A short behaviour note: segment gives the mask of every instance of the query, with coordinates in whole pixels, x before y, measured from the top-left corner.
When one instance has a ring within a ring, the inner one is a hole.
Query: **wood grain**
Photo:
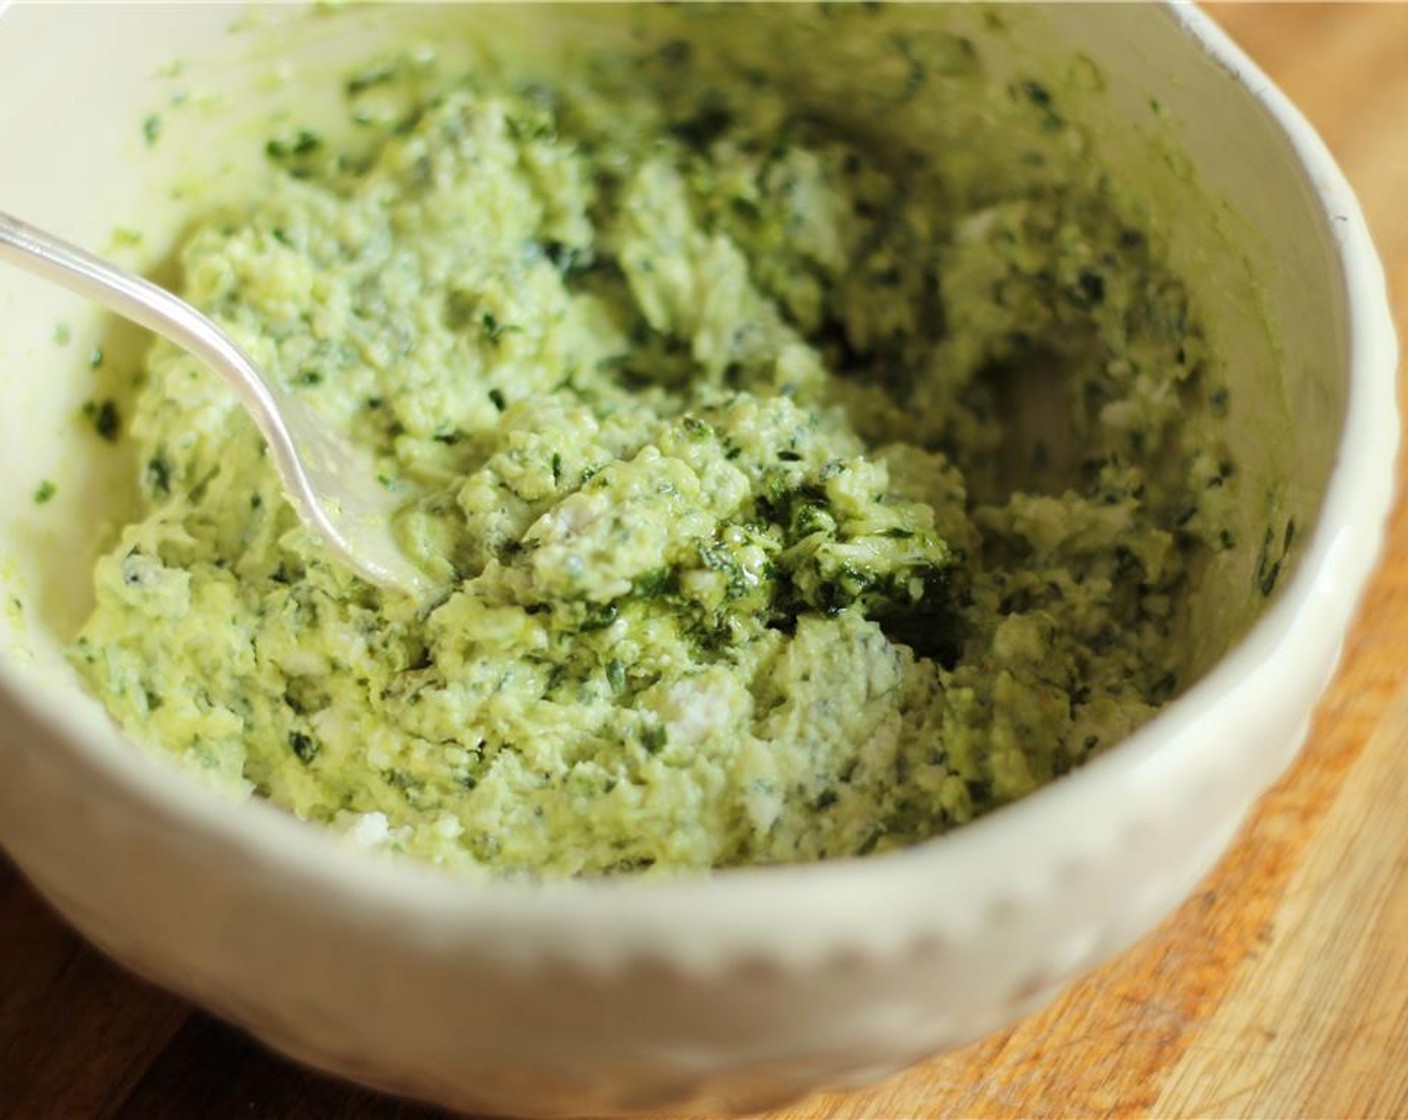
[[[1408,511],[1401,503],[1393,519],[1386,562],[1370,591],[1338,677],[1320,707],[1308,747],[1290,775],[1263,801],[1232,851],[1186,906],[1134,949],[1088,977],[1048,1012],[966,1050],[935,1059],[867,1092],[819,1097],[774,1114],[772,1119],[1053,1116],[1408,1117],[1408,684]],[[190,1116],[428,1120],[441,1114],[315,1076],[272,1056],[236,1032],[124,974],[80,944],[0,862],[0,1120],[158,1120]],[[1211,10],[1307,113],[1356,185],[1389,271],[1401,333],[1408,322],[1408,5],[1237,5]]]
[[[1408,1113],[1408,937],[1408,813],[1408,688],[1404,688],[1386,713],[1323,823],[1322,835],[1288,885],[1264,951],[1243,964],[1231,988],[1166,1079],[1157,1109],[1160,1116],[1240,1113],[1245,1115],[1386,1116]]]

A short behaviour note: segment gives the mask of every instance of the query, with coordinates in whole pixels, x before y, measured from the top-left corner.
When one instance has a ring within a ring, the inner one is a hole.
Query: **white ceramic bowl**
[[[0,572],[8,605],[0,622],[0,841],[33,882],[84,935],[137,971],[200,1002],[300,1060],[381,1087],[473,1110],[547,1115],[669,1108],[755,1108],[820,1087],[860,1084],[986,1033],[1042,1005],[1076,975],[1137,938],[1182,900],[1223,851],[1253,801],[1296,753],[1380,547],[1398,431],[1393,379],[1395,347],[1380,269],[1353,195],[1309,127],[1267,80],[1196,9],[1114,5],[1009,12],[1016,46],[995,46],[1037,75],[1067,64],[1077,48],[1107,72],[1107,90],[1088,109],[1101,158],[1147,185],[1151,211],[1169,231],[1173,260],[1198,281],[1211,336],[1242,374],[1234,417],[1254,473],[1281,472],[1285,501],[1309,526],[1292,576],[1254,627],[1205,677],[1138,734],[1070,778],[955,834],[895,855],[821,866],[735,871],[685,883],[589,882],[545,886],[469,885],[426,868],[363,859],[264,804],[231,804],[138,755],[78,688],[57,651],[86,607],[87,570],[104,518],[118,518],[129,463],[82,434],[73,413],[88,392],[81,357],[101,337],[110,363],[130,361],[134,339],[62,294],[14,274],[0,274],[0,370],[7,403],[0,421]],[[174,110],[156,147],[144,145],[140,122],[177,88],[251,120],[297,86],[271,79],[258,27],[230,35],[225,7],[15,6],[0,22],[0,206],[149,267],[170,250],[185,212],[237,187],[244,171]],[[266,9],[282,53],[336,64],[376,41],[378,21],[427,15],[360,13],[347,34]],[[177,201],[150,185],[195,150],[213,162]],[[1281,397],[1291,428],[1269,426],[1257,401]],[[36,508],[30,494],[45,477],[59,483],[53,502]],[[948,18],[923,5],[885,18]],[[844,43],[829,73],[845,89]],[[140,222],[141,244],[112,229]],[[59,320],[72,332],[66,347],[53,339]],[[482,8],[464,20],[511,18]]]

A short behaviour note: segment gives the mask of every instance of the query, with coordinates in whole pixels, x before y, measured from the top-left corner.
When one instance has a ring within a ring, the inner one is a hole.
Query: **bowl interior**
[[[1236,547],[1213,558],[1183,624],[1190,679],[1210,666],[1251,624],[1293,568],[1326,493],[1347,401],[1345,298],[1335,248],[1312,186],[1283,138],[1251,99],[1229,99],[1217,64],[1191,51],[1165,49],[1177,28],[1172,12],[1144,7],[1015,9],[990,14],[938,5],[836,10],[829,18],[783,6],[731,12],[713,64],[786,70],[795,96],[887,144],[967,149],[959,172],[975,179],[1022,175],[1020,161],[991,136],[1002,111],[948,106],[924,95],[901,101],[894,94],[908,79],[900,42],[973,43],[998,85],[1036,79],[1062,90],[1067,111],[1085,121],[1089,143],[1187,281],[1231,392],[1222,426],[1237,463]],[[0,174],[0,206],[159,279],[174,279],[170,258],[191,215],[258,189],[267,128],[280,120],[337,128],[341,73],[394,42],[433,43],[450,67],[484,50],[545,67],[556,52],[613,49],[685,32],[704,15],[689,9],[527,6],[340,11],[214,6],[56,8],[14,7],[0,19],[0,147],[14,154]],[[61,650],[89,609],[91,566],[134,504],[136,465],[122,444],[102,438],[104,409],[123,415],[147,342],[142,334],[53,287],[6,268],[0,272],[0,373],[9,406],[0,414],[0,467],[12,481],[0,496],[0,576],[6,584],[0,630],[4,677],[70,705],[76,718],[100,726],[98,706],[79,691]],[[783,61],[771,46],[783,33],[795,44]]]

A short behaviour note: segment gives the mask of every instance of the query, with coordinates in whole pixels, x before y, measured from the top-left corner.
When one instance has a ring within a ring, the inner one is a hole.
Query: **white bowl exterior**
[[[879,859],[800,868],[746,870],[683,884],[577,883],[538,888],[461,884],[427,868],[367,860],[264,805],[235,805],[194,794],[182,775],[141,762],[90,708],[0,665],[0,841],[35,884],[83,934],[138,971],[201,1002],[301,1060],[358,1080],[469,1110],[536,1115],[762,1107],[819,1087],[868,1082],[934,1051],[965,1043],[1041,1005],[1074,976],[1144,933],[1189,893],[1230,841],[1253,799],[1283,770],[1304,738],[1311,705],[1327,681],[1381,542],[1398,431],[1393,379],[1395,348],[1381,271],[1350,191],[1309,128],[1261,75],[1197,11],[1122,6],[1101,17],[1056,9],[1051,21],[1123,81],[1159,93],[1176,122],[1218,115],[1257,136],[1245,151],[1270,154],[1266,166],[1228,166],[1219,179],[1232,198],[1249,179],[1300,176],[1285,213],[1259,214],[1272,247],[1312,238],[1326,255],[1336,304],[1320,319],[1347,367],[1351,389],[1337,467],[1315,533],[1291,583],[1249,637],[1166,714],[1080,775],[940,841]],[[125,98],[160,59],[137,37],[112,96]],[[60,306],[0,288],[0,328]],[[211,38],[218,17],[191,5],[166,30],[192,41]],[[0,171],[0,198],[44,195],[39,173]],[[54,222],[73,237],[100,231],[103,214],[77,206],[78,224]],[[12,152],[28,126],[0,112],[0,141]],[[0,23],[0,87],[4,76],[9,16]],[[122,55],[108,37],[100,63]]]

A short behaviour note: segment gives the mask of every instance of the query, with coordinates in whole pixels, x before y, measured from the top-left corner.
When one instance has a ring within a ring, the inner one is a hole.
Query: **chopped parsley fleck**
[[[665,746],[668,740],[667,728],[659,724],[649,724],[642,729],[641,740],[642,745],[649,754],[658,754]]]
[[[83,405],[82,412],[98,436],[108,442],[116,442],[120,435],[121,419],[116,403],[110,399],[90,400]]]
[[[309,170],[303,165],[309,157],[321,150],[323,142],[319,134],[307,128],[301,128],[289,136],[272,138],[267,141],[265,147],[266,156],[272,161],[285,167],[296,177],[305,177]]]
[[[170,493],[170,468],[168,462],[163,456],[158,454],[151,457],[148,461],[145,473],[146,480],[152,492],[159,495],[166,495]]]
[[[370,89],[390,84],[397,76],[399,68],[395,62],[389,61],[377,63],[364,69],[348,79],[345,85],[345,92],[350,97],[354,97]]]
[[[308,734],[298,731],[291,731],[288,736],[289,747],[301,762],[306,765],[312,763],[318,756],[320,752],[319,744]]]

